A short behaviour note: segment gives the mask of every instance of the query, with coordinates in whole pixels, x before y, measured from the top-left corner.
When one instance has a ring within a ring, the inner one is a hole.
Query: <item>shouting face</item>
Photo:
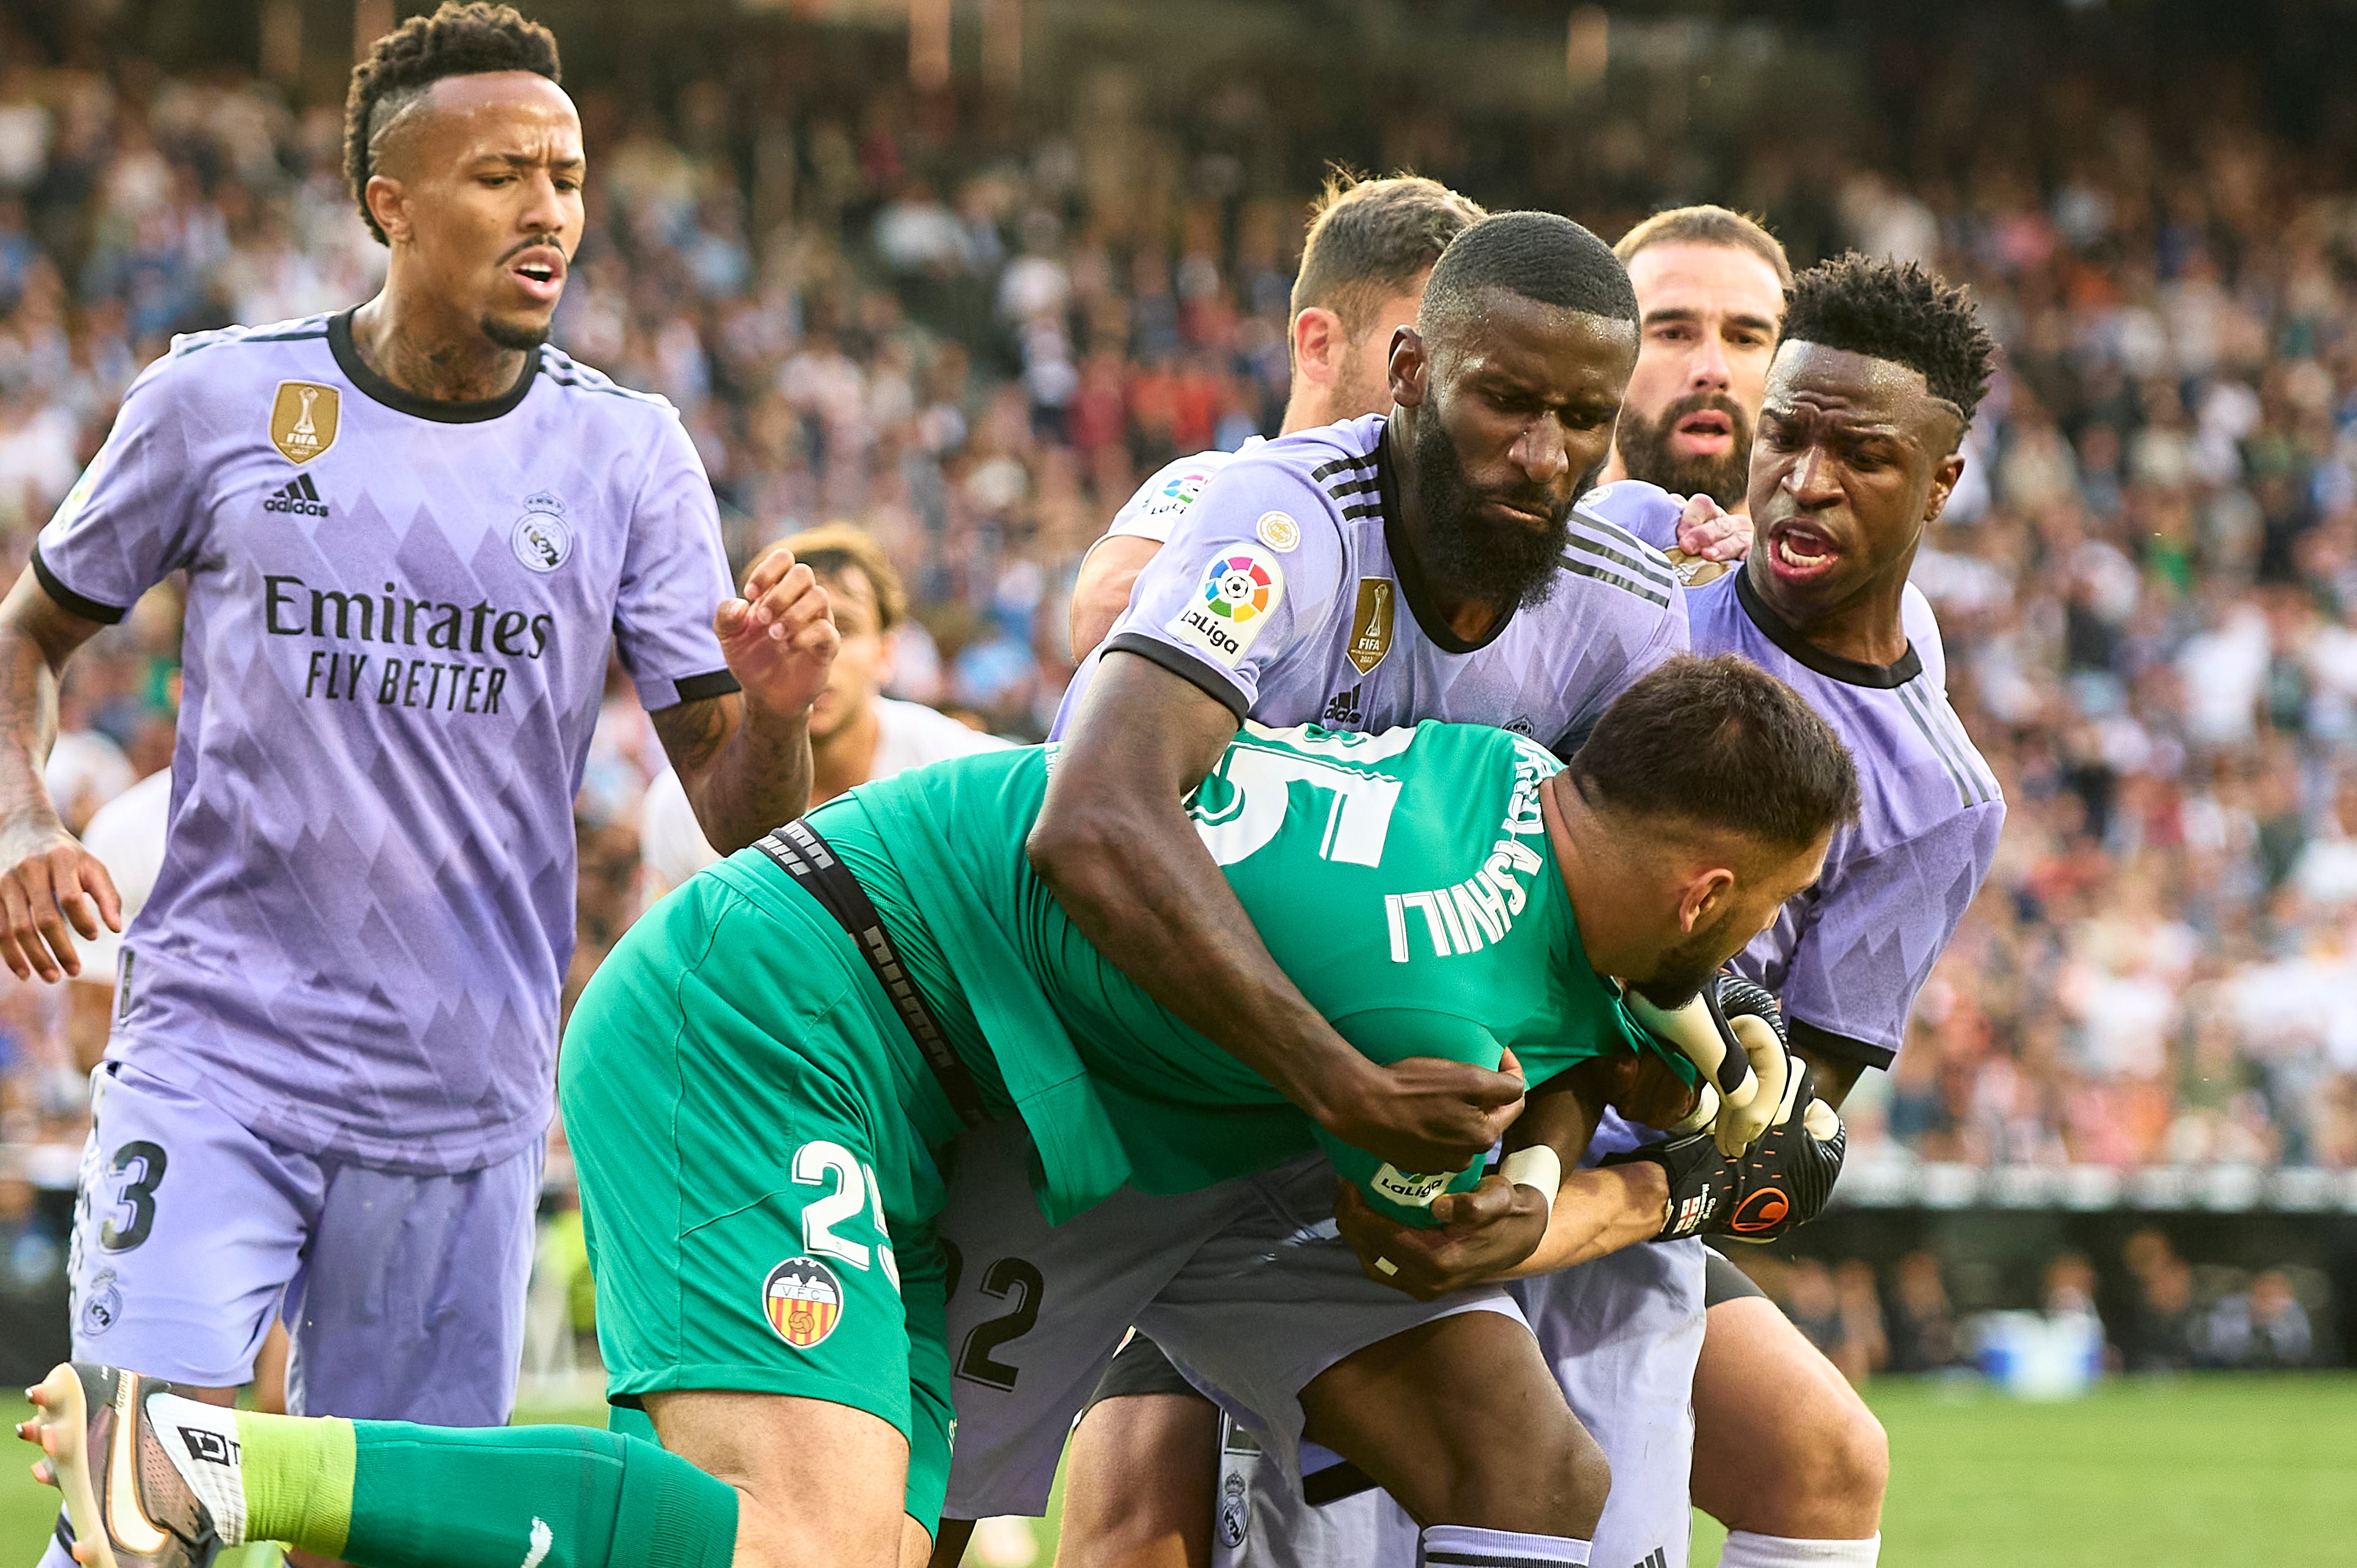
[[[1615,441],[1625,474],[1680,495],[1706,494],[1728,510],[1741,510],[1756,423],[1782,309],[1782,285],[1767,258],[1741,247],[1678,241],[1646,246],[1629,260],[1629,274],[1640,308],[1641,339]]]

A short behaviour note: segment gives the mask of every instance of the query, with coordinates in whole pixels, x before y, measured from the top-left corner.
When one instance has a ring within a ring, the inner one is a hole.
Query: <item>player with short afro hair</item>
[[[1969,289],[1948,284],[1913,262],[1872,258],[1852,252],[1796,274],[1787,291],[1783,337],[1787,342],[1803,341],[1908,366],[1923,375],[1932,396],[1953,406],[1966,427],[1986,392],[1996,351],[1995,340],[1979,322]]]
[[[380,144],[405,110],[435,82],[447,77],[503,71],[528,71],[562,83],[556,38],[546,27],[527,19],[510,5],[446,0],[433,15],[414,16],[376,40],[351,74],[346,107],[344,161],[348,184],[371,234],[381,245],[391,242],[365,199]]]

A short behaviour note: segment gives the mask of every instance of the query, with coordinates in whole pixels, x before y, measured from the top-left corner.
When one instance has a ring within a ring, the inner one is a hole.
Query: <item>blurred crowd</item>
[[[1745,1250],[1739,1262],[1809,1339],[1856,1384],[1881,1373],[1919,1374],[1978,1369],[2002,1379],[2029,1317],[2032,1333],[2059,1331],[2083,1378],[2101,1373],[2166,1374],[2197,1370],[2283,1371],[2341,1364],[2331,1283],[2318,1269],[2295,1265],[2250,1269],[2188,1263],[2162,1230],[2135,1231],[2102,1270],[2082,1251],[2060,1251],[2045,1262],[2030,1310],[1990,1311],[1991,1303],[1961,1301],[1943,1255],[1931,1249],[1910,1250],[1884,1269],[1863,1258],[1785,1260]]]
[[[1041,735],[1071,671],[1063,601],[1077,558],[1139,478],[1172,456],[1275,429],[1285,395],[1286,296],[1305,207],[1329,156],[1434,174],[1493,207],[1547,205],[1612,235],[1658,205],[1713,199],[1763,213],[1803,263],[1845,247],[1918,256],[1973,285],[2007,357],[1970,441],[1965,481],[1916,569],[1944,623],[1952,699],[2003,782],[2011,809],[1995,876],[1928,986],[1894,1074],[1870,1074],[1854,1101],[1854,1156],[1998,1163],[2357,1165],[2357,203],[2346,117],[2287,135],[2231,63],[2190,92],[1972,50],[1877,61],[1864,131],[1656,138],[1641,103],[1501,139],[1499,114],[1362,101],[1320,127],[1332,102],[1241,71],[1174,110],[1118,69],[1087,74],[1044,124],[976,99],[911,92],[897,49],[834,47],[819,71],[778,57],[651,94],[579,88],[592,164],[588,230],[556,327],[572,353],[679,406],[716,485],[733,557],[821,520],[853,519],[882,542],[911,589],[890,689],[1018,738]],[[65,67],[0,34],[0,571],[14,577],[38,529],[102,437],[121,391],[177,330],[287,317],[365,299],[383,264],[343,189],[339,105],[300,108],[252,79]],[[70,666],[50,785],[70,822],[169,757],[178,611],[166,589]],[[582,978],[639,908],[636,806],[662,756],[619,682],[582,792]],[[53,993],[17,986],[0,993],[0,1140],[73,1141],[81,1101]]]

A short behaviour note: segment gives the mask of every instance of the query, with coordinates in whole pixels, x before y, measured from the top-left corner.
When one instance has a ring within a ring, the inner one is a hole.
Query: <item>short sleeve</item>
[[[1212,479],[1197,503],[1179,517],[1168,542],[1138,576],[1126,610],[1108,636],[1104,650],[1140,655],[1189,680],[1228,706],[1241,722],[1257,701],[1267,675],[1306,646],[1316,646],[1337,610],[1345,554],[1332,499],[1308,479],[1273,460],[1246,458],[1232,463]]]
[[[1818,890],[1785,966],[1780,997],[1796,1045],[1887,1069],[1901,1043],[1914,1000],[1986,875],[2002,821],[2002,805],[1994,802],[1948,816],[1921,834],[1842,868],[1836,884]]]
[[[188,405],[186,365],[169,357],[150,367],[127,393],[110,435],[36,541],[31,562],[39,584],[59,605],[77,616],[107,624],[117,623],[145,591],[195,557],[207,509],[200,503],[203,487],[202,418]]]
[[[1646,631],[1631,644],[1620,669],[1594,685],[1591,695],[1573,715],[1572,722],[1552,749],[1566,761],[1577,752],[1614,699],[1634,683],[1675,655],[1687,651],[1691,643],[1683,586],[1671,585],[1669,613],[1653,615]]]
[[[1417,1009],[1375,1009],[1333,1020],[1337,1031],[1371,1059],[1385,1065],[1413,1057],[1434,1057],[1496,1069],[1504,1053],[1501,1040],[1485,1026],[1458,1015]],[[1457,1173],[1404,1173],[1371,1154],[1337,1140],[1321,1126],[1315,1134],[1340,1175],[1358,1186],[1377,1211],[1407,1225],[1429,1226],[1428,1206],[1445,1192],[1469,1190],[1480,1182],[1484,1162],[1480,1160]]]
[[[1684,508],[1683,499],[1651,483],[1631,479],[1598,487],[1579,499],[1579,509],[1619,527],[1664,553],[1675,545],[1678,522]]]
[[[720,604],[733,593],[713,493],[695,447],[676,417],[667,417],[657,435],[652,463],[633,510],[615,616],[616,648],[647,712],[657,712],[682,703],[738,691],[710,623]]]
[[[1213,452],[1179,458],[1165,466],[1147,479],[1117,511],[1107,531],[1108,534],[1135,537],[1166,543],[1179,520],[1198,502],[1212,477],[1230,461],[1230,454]]]

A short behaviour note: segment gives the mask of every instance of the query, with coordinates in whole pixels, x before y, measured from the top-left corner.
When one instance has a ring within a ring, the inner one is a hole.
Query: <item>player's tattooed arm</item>
[[[1341,1141],[1412,1171],[1459,1170],[1491,1146],[1521,1105],[1521,1077],[1424,1057],[1380,1067],[1351,1046],[1310,1005],[1269,954],[1181,804],[1216,763],[1238,727],[1234,714],[1199,687],[1138,655],[1117,651],[1106,656],[1063,743],[1027,849],[1033,867],[1085,937],[1155,999],[1251,1068]]]
[[[28,566],[0,607],[0,956],[17,978],[52,981],[81,972],[71,934],[95,940],[102,926],[118,933],[123,928],[120,897],[104,866],[67,831],[47,792],[42,771],[55,737],[59,674],[70,654],[102,628],[102,623],[74,614],[53,600]]]
[[[808,808],[813,768],[807,726],[810,709],[825,682],[839,641],[823,587],[781,546],[758,559],[748,573],[743,597],[724,601],[714,619],[726,664],[742,687],[741,693],[681,703],[650,715],[667,755],[677,770],[706,840],[725,856],[801,815]]]

